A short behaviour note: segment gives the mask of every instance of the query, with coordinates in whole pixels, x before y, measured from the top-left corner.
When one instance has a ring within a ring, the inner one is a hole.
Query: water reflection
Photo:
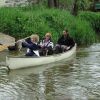
[[[87,48],[80,48],[78,49],[76,59],[68,61],[63,63],[59,63],[48,65],[43,66],[34,68],[27,69],[15,70],[12,71],[8,74],[6,70],[2,68],[0,70],[0,100],[99,100],[100,98],[100,44],[95,44]]]

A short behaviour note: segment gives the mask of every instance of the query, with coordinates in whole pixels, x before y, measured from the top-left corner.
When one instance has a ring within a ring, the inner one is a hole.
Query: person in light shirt
[[[53,53],[54,42],[53,44],[51,37],[52,39],[51,33],[46,33],[45,36],[45,38],[40,42],[41,50],[40,54],[42,55],[46,55],[44,56],[48,55],[52,55]]]

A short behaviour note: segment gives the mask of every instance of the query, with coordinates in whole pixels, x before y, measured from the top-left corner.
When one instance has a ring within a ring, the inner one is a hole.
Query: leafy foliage
[[[42,7],[42,8],[37,7],[33,8],[27,7],[23,7],[25,8],[12,8],[14,9],[8,8],[0,8],[0,31],[4,32],[13,36],[17,38],[22,38],[30,35],[36,33],[38,33],[41,38],[45,35],[46,32],[50,32],[52,33],[53,41],[56,42],[58,38],[61,34],[64,29],[68,29],[70,34],[75,40],[78,44],[87,44],[95,42],[95,33],[91,27],[91,25],[87,22],[85,20],[81,20],[81,18],[79,17],[75,17],[73,16],[68,12],[64,10],[52,9],[46,9]]]
[[[79,15],[79,17],[83,20],[85,20],[89,22],[94,30],[96,30],[94,31],[99,33],[100,31],[100,13],[88,12],[81,12]]]

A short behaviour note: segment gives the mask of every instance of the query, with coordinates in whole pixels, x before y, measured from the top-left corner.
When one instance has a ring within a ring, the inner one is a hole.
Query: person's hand
[[[23,41],[24,40],[19,40],[15,43],[19,44],[17,43],[22,43]]]
[[[62,45],[61,46],[62,48],[66,48],[68,46]]]
[[[20,42],[25,42],[25,39],[20,39],[22,40],[17,40]]]
[[[46,51],[49,49],[45,48]]]
[[[67,46],[63,45],[61,45],[61,48],[66,49],[67,49]]]
[[[41,47],[42,48],[44,48],[43,44]]]
[[[60,45],[58,44],[56,44],[56,47],[60,47]]]

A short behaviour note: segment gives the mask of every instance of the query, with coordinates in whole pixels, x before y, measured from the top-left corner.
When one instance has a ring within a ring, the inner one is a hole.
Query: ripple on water
[[[13,80],[14,79],[10,79],[8,82],[1,84],[0,85],[0,100],[24,100],[22,99],[27,100],[36,100],[36,98],[35,91],[33,90],[35,90],[34,87],[33,87],[28,83],[27,82],[25,83],[23,78],[22,78],[18,76],[19,77],[15,77],[17,78]]]

